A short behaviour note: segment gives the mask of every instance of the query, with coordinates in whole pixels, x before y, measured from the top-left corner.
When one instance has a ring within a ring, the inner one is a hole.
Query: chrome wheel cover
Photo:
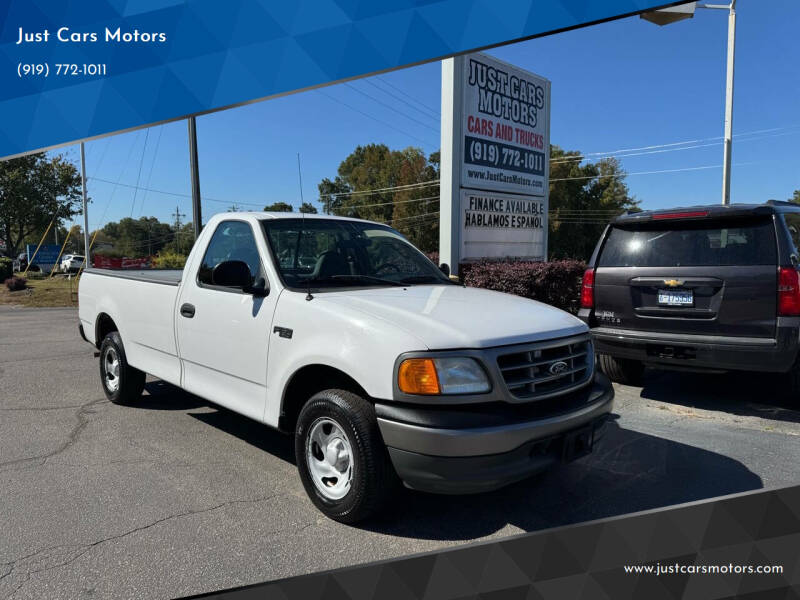
[[[317,418],[311,425],[306,440],[306,461],[310,477],[318,491],[326,498],[330,500],[340,500],[351,490],[353,463],[352,446],[347,435],[342,427],[335,421],[327,417]]]
[[[120,382],[120,363],[119,356],[115,348],[109,346],[104,353],[102,359],[104,379],[104,385],[109,392],[113,393],[118,390]]]

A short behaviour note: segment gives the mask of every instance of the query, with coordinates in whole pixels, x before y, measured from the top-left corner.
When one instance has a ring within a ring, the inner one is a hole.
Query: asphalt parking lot
[[[118,407],[104,400],[91,347],[78,339],[75,309],[28,309],[0,307],[0,598],[169,598],[257,582],[744,491],[800,483],[800,413],[776,398],[766,381],[758,376],[648,373],[644,388],[617,386],[616,417],[602,447],[590,457],[488,495],[446,497],[407,492],[392,513],[362,527],[348,527],[325,519],[307,499],[295,471],[290,438],[158,381],[148,382],[146,394],[137,407]]]

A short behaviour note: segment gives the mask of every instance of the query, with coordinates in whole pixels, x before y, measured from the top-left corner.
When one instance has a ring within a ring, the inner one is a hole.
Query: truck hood
[[[420,339],[431,350],[458,348],[479,348],[528,342],[562,337],[587,332],[587,325],[569,313],[545,304],[516,296],[482,289],[457,286],[440,286],[418,285],[405,288],[395,287],[323,293],[316,294],[314,301],[337,304],[343,308],[353,310],[390,323]]]

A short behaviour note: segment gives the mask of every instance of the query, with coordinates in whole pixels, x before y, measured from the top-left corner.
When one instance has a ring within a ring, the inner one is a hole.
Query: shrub
[[[578,311],[582,275],[586,267],[584,262],[576,260],[559,260],[548,262],[515,262],[505,261],[501,262],[485,261],[461,265],[460,274],[462,281],[468,286],[488,289],[513,294],[543,302],[573,313]]]
[[[154,268],[163,269],[183,269],[187,258],[187,256],[173,251],[163,251],[154,256],[152,263]]]
[[[0,257],[0,280],[6,281],[4,279],[10,278],[13,274],[13,259],[5,257]]]
[[[16,276],[11,276],[13,277],[7,278],[4,282],[7,288],[11,291],[15,291],[22,290],[26,288],[27,282],[25,278],[20,277]]]

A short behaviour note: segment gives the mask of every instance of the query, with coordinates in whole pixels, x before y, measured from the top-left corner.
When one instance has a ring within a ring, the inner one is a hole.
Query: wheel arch
[[[293,432],[300,412],[307,400],[317,393],[326,389],[343,389],[354,393],[371,402],[371,398],[364,388],[350,375],[338,368],[319,363],[305,365],[297,369],[288,380],[283,392],[278,427],[282,431]]]
[[[107,312],[101,312],[97,317],[95,323],[95,346],[99,349],[105,336],[114,331],[119,332],[119,329],[112,317]]]

